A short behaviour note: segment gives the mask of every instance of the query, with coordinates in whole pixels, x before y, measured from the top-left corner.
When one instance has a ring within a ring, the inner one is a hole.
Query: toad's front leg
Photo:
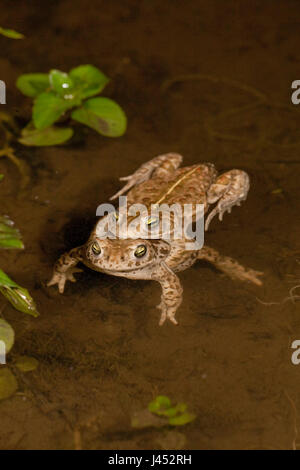
[[[47,286],[58,284],[58,291],[63,294],[66,281],[76,282],[76,280],[73,273],[82,272],[82,270],[75,267],[78,263],[78,262],[83,261],[83,247],[81,246],[76,248],[75,248],[64,254],[58,259],[54,266],[53,275]]]
[[[183,290],[181,286],[180,281],[177,275],[167,266],[165,262],[162,262],[156,269],[152,275],[151,278],[159,282],[162,288],[161,303],[157,306],[161,311],[161,317],[159,323],[160,327],[164,323],[167,318],[173,323],[177,325],[178,323],[175,317],[176,312],[182,301],[182,294]]]

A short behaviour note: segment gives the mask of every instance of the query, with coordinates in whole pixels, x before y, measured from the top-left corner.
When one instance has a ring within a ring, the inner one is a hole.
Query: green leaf
[[[11,248],[22,249],[24,248],[23,242],[21,241],[21,237],[20,233],[18,229],[14,228],[14,223],[6,216],[0,216],[0,248],[4,248],[9,249]]]
[[[98,97],[88,100],[79,108],[73,111],[71,115],[73,119],[92,128],[102,135],[110,137],[119,137],[125,133],[127,122],[126,117],[123,111],[117,103],[107,98]]]
[[[17,368],[23,372],[29,372],[35,370],[38,366],[38,362],[35,358],[28,356],[19,356],[16,361],[15,364]]]
[[[38,73],[33,74],[24,74],[18,77],[16,84],[17,88],[25,95],[31,97],[36,97],[46,90],[46,89],[50,87],[49,78],[48,74]]]
[[[38,129],[44,129],[50,126],[62,116],[66,111],[74,106],[74,101],[72,100],[67,101],[62,98],[58,96],[53,92],[46,92],[39,95],[36,99],[34,103],[32,116],[34,125]]]
[[[78,88],[79,92],[81,98],[87,98],[95,95],[101,92],[109,81],[109,78],[102,73],[99,69],[91,65],[87,64],[88,65],[82,65],[75,68],[70,71],[69,75]]]
[[[11,371],[6,367],[0,369],[0,400],[2,400],[8,398],[13,395],[16,391],[18,387],[18,385],[15,377]]]
[[[149,403],[148,408],[150,412],[161,415],[165,413],[164,412],[165,410],[170,408],[171,406],[171,400],[166,396],[157,396],[153,401]]]
[[[161,411],[160,414],[169,418],[171,418],[177,415],[178,415],[178,411],[176,407],[171,407],[167,409]]]
[[[175,408],[177,412],[177,414],[180,413],[184,413],[187,409],[187,405],[184,403],[178,403],[175,407]]]
[[[14,338],[15,336],[14,331],[10,324],[4,320],[5,319],[0,318],[0,341],[3,341],[5,344],[5,352],[8,353],[11,349],[14,343]]]
[[[173,417],[169,419],[169,424],[173,426],[181,426],[189,423],[193,421],[196,417],[194,414],[186,412],[186,413],[181,414]]]
[[[0,287],[8,287],[15,288],[20,287],[11,279],[0,269]]]
[[[175,406],[168,408],[159,413],[169,418],[175,417],[176,416],[185,412],[187,408],[187,405],[183,403],[180,403]]]
[[[23,249],[24,247],[24,245],[22,241],[14,238],[12,237],[13,238],[6,237],[3,241],[1,238],[1,233],[0,236],[0,249]]]
[[[58,94],[66,99],[71,95],[73,98],[72,91],[74,85],[73,80],[69,77],[67,73],[54,69],[50,71],[49,78],[50,84],[52,89]]]
[[[22,312],[36,317],[40,314],[37,311],[35,303],[28,291],[28,290],[22,287],[17,284],[12,280],[0,269],[0,292],[9,300],[13,307]]]
[[[21,33],[18,32],[14,30],[1,27],[0,28],[0,34],[6,37],[13,39],[23,39],[25,36]]]
[[[22,130],[21,137],[19,140],[20,143],[27,146],[51,146],[58,145],[62,144],[71,138],[73,134],[73,129],[68,127],[68,128],[59,127],[51,126],[41,130],[27,127]]]

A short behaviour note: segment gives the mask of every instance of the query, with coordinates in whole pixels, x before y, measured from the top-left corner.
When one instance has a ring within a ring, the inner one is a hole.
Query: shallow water
[[[1,299],[3,314],[16,330],[15,354],[26,354],[39,359],[39,369],[19,378],[19,392],[13,397],[0,403],[1,430],[0,449],[41,449],[132,449],[157,448],[162,435],[160,430],[131,430],[130,419],[132,412],[144,408],[156,394],[166,394],[174,400],[187,402],[198,416],[194,422],[179,431],[185,435],[187,449],[287,449],[295,446],[295,427],[299,426],[299,369],[291,363],[291,342],[300,338],[299,304],[287,299],[290,288],[300,283],[299,170],[299,111],[290,101],[290,82],[299,78],[299,25],[295,21],[295,1],[261,2],[148,1],[104,2],[61,1],[47,3],[47,9],[34,0],[16,6],[7,0],[2,0],[2,24],[26,33],[26,41],[16,41],[0,38],[0,77],[8,86],[7,109],[22,121],[30,116],[30,101],[16,90],[14,82],[19,74],[56,68],[67,70],[79,64],[92,63],[113,79],[103,94],[114,98],[126,111],[129,122],[127,134],[120,139],[107,139],[87,130],[70,146],[37,149],[19,148],[18,155],[30,165],[32,175],[31,186],[18,196],[19,175],[9,161],[0,160],[0,173],[6,174],[1,186],[1,213],[10,214],[22,232],[26,248],[23,252],[1,252],[1,267],[20,284],[28,288],[36,300],[41,314],[37,320],[16,312]],[[53,288],[45,288],[55,260],[63,252],[85,241],[94,223],[96,207],[119,188],[118,177],[129,174],[149,158],[170,151],[183,153],[186,165],[212,160],[220,171],[235,168],[245,169],[251,177],[251,189],[246,203],[225,215],[223,223],[213,220],[205,242],[245,265],[264,272],[264,284],[262,288],[229,280],[209,265],[200,262],[180,275],[184,289],[184,301],[178,312],[179,327],[168,324],[158,328],[160,287],[155,283],[114,278],[85,269],[75,285],[69,283],[63,297]],[[161,88],[165,80],[189,73],[209,76],[173,84],[164,93]],[[245,110],[238,109],[257,100],[257,94],[245,84],[265,95],[265,102]]]

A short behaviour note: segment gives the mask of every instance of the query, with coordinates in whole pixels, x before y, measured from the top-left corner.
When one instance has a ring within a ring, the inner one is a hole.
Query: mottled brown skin
[[[63,293],[66,280],[75,282],[74,273],[82,271],[76,267],[78,262],[82,262],[92,269],[116,276],[137,279],[154,280],[160,283],[162,290],[161,302],[158,307],[161,311],[160,326],[168,319],[176,325],[175,314],[182,301],[182,287],[176,273],[188,268],[199,258],[209,261],[232,278],[251,282],[257,285],[263,284],[259,278],[260,272],[245,268],[231,258],[222,256],[215,250],[206,246],[199,250],[187,250],[186,239],[174,240],[164,239],[163,234],[159,232],[157,239],[114,239],[99,237],[99,222],[93,231],[87,243],[61,256],[54,266],[53,276],[48,285],[58,284],[59,293]],[[213,217],[218,214],[221,221],[225,211],[230,212],[232,207],[246,198],[249,187],[249,176],[241,170],[232,170],[218,177],[214,165],[209,163],[196,165],[190,167],[178,168],[182,160],[181,155],[171,153],[157,157],[142,165],[133,175],[120,179],[127,181],[126,185],[110,199],[114,199],[128,191],[128,205],[142,203],[148,208],[153,204],[189,204],[203,204],[206,213],[210,204],[217,203],[206,219],[206,231]]]

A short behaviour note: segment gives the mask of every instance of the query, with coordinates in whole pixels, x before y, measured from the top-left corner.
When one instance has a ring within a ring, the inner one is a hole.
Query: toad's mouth
[[[117,274],[128,273],[139,270],[142,270],[154,264],[156,260],[149,260],[149,261],[142,264],[137,264],[134,266],[126,268],[119,267],[111,267],[100,261],[98,262],[93,261],[87,257],[86,256],[85,264],[86,262],[87,266],[95,270],[95,269],[109,274],[113,274],[115,275]]]
[[[104,270],[109,273],[127,273],[139,270],[141,270],[154,263],[151,261],[147,263],[142,265],[143,266],[138,265],[134,267],[126,269],[108,268],[107,268],[104,266],[99,266],[99,268]]]

